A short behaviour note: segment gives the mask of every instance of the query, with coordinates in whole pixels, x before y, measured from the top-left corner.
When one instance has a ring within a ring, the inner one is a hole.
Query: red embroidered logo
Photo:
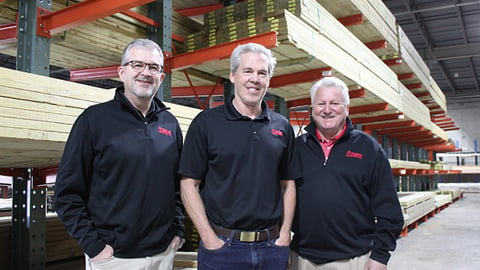
[[[271,128],[271,133],[274,134],[272,135],[283,136],[283,132],[278,130],[272,129]]]
[[[363,155],[359,153],[356,153],[351,151],[347,151],[346,153],[346,157],[351,157],[355,158],[362,159]]]
[[[161,127],[158,127],[158,132],[162,134],[169,135],[167,136],[172,136],[172,132],[169,130],[165,129]]]

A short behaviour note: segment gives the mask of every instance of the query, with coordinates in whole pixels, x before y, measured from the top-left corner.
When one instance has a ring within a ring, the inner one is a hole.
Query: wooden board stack
[[[393,71],[398,74],[414,73],[414,78],[401,80],[404,85],[411,85],[421,83],[420,87],[410,90],[417,95],[428,91],[428,96],[421,96],[422,101],[429,101],[429,107],[440,106],[442,110],[446,112],[446,97],[431,78],[429,69],[410,41],[401,27],[397,24],[394,16],[381,0],[341,0],[337,1],[319,0],[317,1],[337,18],[345,18],[350,16],[361,15],[364,21],[360,24],[352,25],[347,28],[364,43],[382,40],[387,42],[386,48],[374,50],[375,53],[384,60],[391,60],[398,59],[398,61],[390,66]]]
[[[84,85],[4,68],[0,68],[0,74],[2,78],[0,82],[0,150],[3,154],[0,158],[0,168],[25,168],[29,167],[42,168],[58,165],[64,146],[72,125],[78,115],[86,108],[94,104],[112,99],[114,95],[114,91]],[[166,103],[178,120],[185,135],[189,124],[200,110],[170,103]]]
[[[390,164],[392,168],[396,168],[415,169],[423,169],[427,170],[431,168],[432,167],[428,164],[419,162],[400,160],[394,159],[389,159]]]
[[[399,192],[398,195],[400,203],[404,216],[405,221],[404,226],[407,226],[417,221],[431,212],[435,209],[435,192]]]
[[[442,194],[437,192],[437,193],[435,196],[435,202],[436,208],[440,208],[452,202],[452,198],[451,194]]]
[[[279,59],[274,75],[291,74],[297,72],[327,67],[333,68],[332,75],[342,78],[353,88],[357,86],[364,87],[367,91],[366,97],[359,99],[353,99],[351,106],[371,104],[386,102],[390,104],[393,111],[399,111],[404,113],[406,117],[431,130],[441,138],[447,139],[446,134],[431,122],[428,108],[417,98],[397,79],[397,75],[376,55],[324,8],[314,1],[278,1],[277,6],[281,6],[282,2],[288,9],[276,10],[270,7],[272,1],[246,1],[208,13],[204,19],[209,22],[202,32],[190,35],[187,40],[189,50],[197,49],[214,45],[234,39],[248,37],[262,32],[271,31],[278,31],[278,40],[279,46],[273,49],[275,56]],[[313,83],[302,83],[294,85],[277,87],[272,85],[271,92],[288,100],[308,97],[308,91]],[[196,67],[202,71],[223,77],[228,76],[228,61],[217,61],[213,63],[207,63]],[[257,17],[248,17],[249,12],[244,12],[240,18],[228,14],[241,14],[242,10],[252,10],[251,15]]]
[[[46,220],[45,245],[45,263],[64,260],[75,257],[82,257],[84,253],[78,244],[66,231],[64,227],[60,222],[56,214],[47,214]],[[9,269],[10,264],[11,240],[11,217],[0,219],[0,240],[2,244],[0,247],[0,269]]]
[[[145,24],[120,13],[119,13],[85,24],[84,24],[52,36],[50,50],[50,64],[59,67],[66,69],[82,69],[111,66],[120,64],[122,51],[125,46],[131,41],[137,38],[144,38],[147,36]],[[201,24],[187,17],[172,11],[172,33],[183,38],[190,34],[201,30]],[[0,24],[4,24],[15,23],[18,6],[18,0],[7,0],[0,3]],[[189,86],[182,72],[173,72],[172,77],[172,86]],[[52,3],[52,11],[57,11],[67,7],[66,3],[70,3],[68,7],[79,1],[68,1],[54,0]],[[16,43],[12,43],[7,46],[0,47],[2,54],[16,56],[17,52]],[[173,39],[173,53],[180,53],[185,52],[184,42]],[[133,11],[146,16],[147,12],[146,6],[141,6],[131,9]],[[196,77],[192,77],[192,81],[199,86],[207,83]]]

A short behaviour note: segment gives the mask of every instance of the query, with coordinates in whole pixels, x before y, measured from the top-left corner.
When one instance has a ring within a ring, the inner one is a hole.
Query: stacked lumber
[[[438,189],[437,194],[442,194],[451,196],[451,199],[454,200],[455,200],[461,197],[463,192],[462,191],[461,189],[457,188],[455,189],[445,189],[439,190]]]
[[[76,257],[83,256],[83,251],[74,239],[70,237],[56,215],[57,214],[47,214],[46,219],[45,244],[45,261],[46,263],[63,260]],[[0,218],[0,243],[3,243],[0,246],[0,269],[9,269],[10,262],[11,242],[11,217]]]
[[[52,79],[47,77],[8,69],[0,68],[1,77],[0,86],[0,147],[2,154],[0,158],[0,168],[44,167],[57,165],[70,129],[77,116],[87,107],[100,102],[113,98],[113,91],[108,91],[60,80]]]
[[[383,59],[394,57],[398,57],[399,51],[398,31],[395,17],[385,5],[381,1],[367,0],[360,0],[356,1],[346,0],[331,1],[325,0],[316,0],[337,19],[343,19],[351,16],[360,15],[362,18],[362,24],[357,24],[349,25],[348,28],[356,37],[364,43],[368,43],[381,40],[385,40],[386,44],[385,48],[375,50],[374,53]]]
[[[414,169],[423,169],[427,170],[431,168],[432,167],[428,164],[419,162],[411,161],[409,161],[393,159],[389,159],[390,166],[393,168],[397,168]]]
[[[193,34],[187,37],[188,50],[193,50],[226,42],[270,31],[281,31],[287,27],[282,11],[286,10],[297,17],[301,19],[302,23],[306,24],[322,35],[328,37],[340,49],[351,55],[354,59],[369,68],[380,77],[392,88],[396,90],[398,81],[396,74],[387,68],[378,57],[374,54],[356,37],[342,25],[325,9],[315,1],[289,0],[274,1],[268,0],[262,0],[258,1],[248,1],[242,2],[214,11],[208,13],[203,17],[206,23],[202,32]],[[307,35],[310,34],[299,29],[298,32],[290,33],[294,40],[304,39],[303,34]],[[195,46],[195,42],[201,44],[201,46]],[[314,46],[318,44],[310,44]]]
[[[451,194],[445,194],[439,193],[437,192],[434,199],[435,199],[435,204],[436,208],[440,208],[452,202],[452,198]]]
[[[185,240],[186,240],[184,244],[181,249],[181,251],[188,252],[198,251],[199,247],[199,245],[200,237],[196,228],[188,215],[185,216],[184,222],[185,230],[184,228]]]
[[[0,68],[0,74],[2,78],[0,82],[0,150],[2,154],[0,158],[0,168],[22,168],[29,167],[42,168],[58,165],[66,141],[72,125],[78,115],[86,108],[92,105],[112,99],[114,94],[114,90],[107,90],[66,81],[4,68]],[[184,133],[185,133],[191,121],[200,110],[169,103],[165,105],[171,108],[171,112],[176,116]]]
[[[176,269],[184,269],[182,270],[189,269],[197,269],[197,252],[190,252],[178,251],[175,256],[173,265],[175,270]]]
[[[421,218],[432,212],[435,208],[435,192],[398,192],[399,201],[403,212],[405,222],[404,225],[405,227],[417,221]]]
[[[333,68],[332,75],[339,77],[344,80],[353,88],[360,86],[367,90],[364,98],[351,100],[351,106],[381,103],[386,102],[390,104],[391,112],[400,111],[408,118],[423,126],[428,130],[435,128],[430,119],[428,108],[399,82],[395,73],[377,56],[326,10],[315,1],[277,1],[277,6],[281,6],[281,2],[289,4],[288,9],[276,10],[270,7],[271,1],[246,1],[208,13],[204,19],[208,22],[202,32],[193,34],[187,37],[188,49],[193,50],[218,44],[230,40],[233,36],[238,39],[269,31],[276,31],[278,35],[277,39],[279,46],[272,49],[279,62],[274,75],[291,74],[297,72],[327,67]],[[308,91],[313,82],[271,88],[270,92],[289,100],[308,97]],[[228,60],[198,65],[199,70],[223,77],[228,77]],[[447,138],[446,133],[441,130],[434,130],[440,138]],[[253,17],[248,18],[247,10],[252,10]],[[228,14],[241,14],[240,19]]]
[[[422,101],[429,102],[430,107],[440,106],[442,110],[446,112],[446,99],[444,94],[431,78],[429,69],[401,27],[397,24],[394,16],[381,0],[341,0],[337,1],[317,0],[324,7],[334,16],[338,19],[361,14],[364,20],[362,24],[348,26],[349,30],[365,43],[381,40],[387,41],[387,47],[383,49],[378,49],[374,51],[378,56],[385,60],[401,58],[397,63],[391,65],[391,69],[398,74],[414,73],[415,78],[402,80],[402,83],[406,85],[421,83],[421,87],[410,90],[417,95],[427,92],[430,95],[421,97]]]
[[[64,32],[56,34],[52,38],[51,47],[50,64],[60,67],[67,68],[77,68],[98,67],[119,64],[122,51],[126,44],[134,39],[146,37],[146,25],[125,15],[119,13],[95,21],[72,28]],[[193,32],[199,31],[201,25],[185,16],[172,11],[172,33],[184,37]],[[18,9],[18,0],[7,0],[0,4],[0,22],[11,23],[16,22],[16,13]],[[56,0],[52,2],[52,11],[58,11],[81,1],[64,1]],[[131,10],[145,16],[147,15],[147,10],[146,6],[140,6]],[[2,53],[16,56],[16,47],[6,50],[2,50]],[[174,44],[179,51],[183,52],[183,47],[181,42],[177,41]]]
[[[146,38],[147,34],[147,25],[120,13],[119,13],[111,16],[105,17],[89,23],[78,26],[52,36],[50,48],[50,64],[59,67],[66,69],[81,69],[119,65],[121,61],[121,55],[124,48],[129,42],[137,38]],[[183,38],[192,33],[200,31],[201,24],[172,10],[172,33]],[[18,9],[18,0],[7,0],[0,3],[0,24],[16,23],[16,16]],[[183,72],[173,72],[172,77],[172,86],[189,86],[185,78]],[[52,11],[58,11],[75,4],[80,1],[68,1],[54,0],[52,3]],[[17,52],[16,43],[6,47],[0,47],[0,53],[13,56],[16,56]],[[173,39],[173,53],[180,53],[185,52],[183,42]],[[131,10],[145,16],[147,15],[147,6],[140,6]],[[193,76],[192,81],[197,85],[205,85],[206,81]]]
[[[84,254],[82,249],[79,245],[67,232],[64,226],[59,219],[55,213],[48,213],[46,220],[46,237],[45,248],[46,256],[45,261],[46,263],[50,262],[59,261],[71,258],[82,256]]]
[[[65,228],[58,218],[56,214],[51,213],[46,215],[45,248],[45,263],[50,264],[57,262],[67,261],[71,259],[83,258],[84,254],[82,249],[78,244],[67,232]],[[11,249],[11,217],[0,217],[0,243],[3,243],[0,246],[0,269],[9,269]],[[196,269],[197,265],[197,252],[192,252],[178,251],[174,260],[174,265],[175,269],[186,269],[186,267]]]

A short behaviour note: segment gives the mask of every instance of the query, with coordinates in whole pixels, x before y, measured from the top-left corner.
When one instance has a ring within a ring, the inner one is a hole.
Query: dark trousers
[[[276,239],[268,239],[267,241],[257,242],[242,242],[238,240],[228,240],[222,236],[218,236],[225,241],[225,245],[221,248],[216,250],[208,250],[204,248],[202,241],[201,240],[198,255],[198,269],[201,270],[284,270],[288,268],[289,250],[289,246],[276,246],[274,243]]]

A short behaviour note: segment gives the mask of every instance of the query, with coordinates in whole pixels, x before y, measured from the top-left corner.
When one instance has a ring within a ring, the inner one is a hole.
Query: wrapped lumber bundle
[[[407,226],[417,221],[431,212],[435,209],[435,192],[399,192],[398,194],[400,203],[404,216],[405,222],[404,226]]]
[[[91,105],[112,99],[115,91],[103,89],[66,81],[4,68],[0,68],[0,111],[0,162],[0,168],[26,168],[31,167],[42,168],[58,165],[64,146],[72,125],[78,115],[86,108]],[[178,120],[184,133],[185,133],[191,121],[200,110],[174,104],[166,103]]]

